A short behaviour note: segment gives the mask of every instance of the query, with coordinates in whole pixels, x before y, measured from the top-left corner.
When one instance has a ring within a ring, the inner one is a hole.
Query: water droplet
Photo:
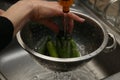
[[[32,80],[39,80],[39,76],[38,75],[34,75],[36,76],[33,76]]]

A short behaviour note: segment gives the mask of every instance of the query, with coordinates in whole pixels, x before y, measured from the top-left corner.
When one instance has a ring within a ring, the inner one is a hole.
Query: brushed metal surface
[[[13,43],[12,43],[7,47],[9,48],[4,49],[6,50],[2,52],[0,56],[0,70],[8,80],[53,80],[54,76],[55,76],[54,72],[51,71],[45,68],[39,64],[24,50],[20,47],[16,40],[14,40]],[[93,80],[97,80],[96,76],[95,78],[91,71],[89,71],[89,69],[85,66],[83,67],[72,72],[72,73],[77,74],[73,76],[77,76],[82,75],[79,78],[86,80],[90,80],[89,79]],[[12,51],[11,49],[12,47]],[[85,76],[86,75],[88,76]]]
[[[120,72],[118,73],[117,73],[103,80],[119,80],[120,78]]]
[[[0,73],[0,80],[6,80],[4,76]]]
[[[12,43],[5,49],[1,52],[0,53],[0,71],[5,78],[9,80],[50,80],[54,78],[54,73],[51,71],[38,64],[24,49],[22,49],[16,40],[15,38]],[[116,50],[113,51],[109,53],[103,53],[97,57],[93,60],[91,61],[81,68],[73,72],[75,75],[76,76],[81,76],[82,80],[98,80],[106,78],[106,80],[116,80],[110,77],[116,73],[120,72],[120,68],[119,70],[120,64],[120,46],[118,45]],[[88,14],[94,17],[104,25],[108,31],[114,34],[116,38],[118,43],[120,44],[120,35],[115,31],[108,26],[109,25],[103,22],[105,20],[102,20],[99,18],[87,8],[83,6],[85,5],[80,4],[82,5],[74,5],[73,8],[75,8],[86,14]],[[6,2],[0,2],[0,8],[5,9],[9,7],[10,3]],[[117,75],[113,77],[118,77],[120,75]],[[72,79],[74,80],[74,78]],[[119,80],[118,78],[117,80]],[[80,74],[81,73],[83,74]]]

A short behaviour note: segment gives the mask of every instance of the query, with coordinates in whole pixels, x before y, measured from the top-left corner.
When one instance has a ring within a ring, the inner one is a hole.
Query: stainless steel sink
[[[92,70],[95,75],[100,79],[106,78],[110,76],[119,72],[120,72],[120,45],[117,45],[117,47],[114,51],[107,53],[102,52],[102,53],[97,56],[97,57],[90,61],[87,65],[90,70]]]
[[[12,43],[5,49],[1,52],[0,53],[0,73],[3,75],[0,75],[0,80],[34,80],[50,80],[54,77],[54,73],[51,71],[45,68],[39,64],[34,60],[30,54],[23,49],[21,48],[16,39],[14,39]],[[77,76],[81,77],[82,80],[99,80],[103,79],[108,80],[107,78],[119,72],[120,72],[120,39],[120,35],[118,34],[99,18],[82,4],[79,5],[75,5],[74,4],[73,9],[76,9],[83,13],[88,14],[92,16],[98,20],[99,20],[102,25],[110,32],[115,35],[117,42],[118,43],[116,49],[111,52],[107,53],[103,52],[97,56],[81,68],[79,68],[76,70],[72,72]],[[11,3],[4,1],[0,1],[0,8],[5,9],[7,9],[11,4]],[[4,78],[5,76],[5,79]]]

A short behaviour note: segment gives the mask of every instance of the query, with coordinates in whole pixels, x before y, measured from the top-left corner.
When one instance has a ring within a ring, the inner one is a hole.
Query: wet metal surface
[[[29,53],[22,49],[16,40],[15,38],[12,43],[4,50],[1,52],[0,53],[0,73],[2,73],[2,75],[0,75],[0,80],[6,80],[2,77],[4,76],[6,79],[11,80],[53,80],[54,74],[53,72],[47,69],[46,69],[42,66],[37,63],[29,54]],[[116,50],[113,51],[109,53],[102,53],[99,55],[94,59],[89,62],[84,66],[83,67],[72,72],[74,74],[73,80],[75,80],[74,78],[77,77],[80,79],[85,80],[98,80],[102,79],[109,80],[116,80],[114,79],[116,78],[112,79],[114,77],[118,76],[118,74],[115,76],[114,75],[119,72],[120,72],[120,47],[118,43]],[[87,14],[89,13],[92,17],[93,15],[97,20],[97,18],[93,13],[88,10],[89,11],[84,11],[88,8],[84,8],[85,7],[82,5],[72,7],[80,10],[80,12]],[[108,27],[108,25],[107,25],[100,20],[98,19],[107,29],[110,32],[114,34],[118,42],[119,43],[120,43],[120,41],[119,34],[118,34]],[[1,8],[5,9],[11,4],[7,3],[4,3],[0,2],[0,6]],[[7,7],[5,7],[3,8],[3,5]],[[120,79],[116,79],[117,80],[119,80]],[[9,5],[6,5],[7,4]]]

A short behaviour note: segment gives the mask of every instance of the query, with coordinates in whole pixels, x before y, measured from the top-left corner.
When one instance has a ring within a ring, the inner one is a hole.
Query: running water
[[[85,50],[85,46],[82,44],[75,43],[77,44],[77,46],[80,56],[84,56],[88,54],[89,53]]]
[[[64,24],[63,22],[64,28],[63,27],[64,30],[64,36],[67,40],[68,33],[69,34],[68,32],[69,26],[67,13],[64,13],[64,18],[63,16],[64,20]]]
[[[72,76],[71,72],[56,72],[55,71],[54,80],[71,80]]]

